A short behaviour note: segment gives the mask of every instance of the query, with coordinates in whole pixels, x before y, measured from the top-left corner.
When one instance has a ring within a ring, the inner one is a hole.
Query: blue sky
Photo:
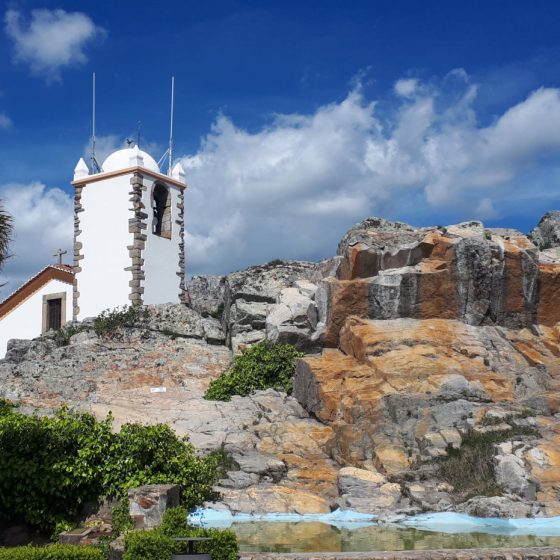
[[[495,1],[281,1],[78,2],[25,0],[1,2],[0,94],[0,198],[17,219],[13,255],[3,271],[10,288],[48,262],[57,246],[71,246],[71,175],[76,162],[86,149],[91,127],[91,72],[98,73],[98,130],[101,152],[118,148],[141,120],[143,144],[158,160],[167,143],[170,75],[176,75],[175,153],[185,164],[190,189],[187,195],[187,273],[221,273],[278,257],[316,259],[334,254],[337,241],[348,226],[372,214],[423,225],[482,218],[486,224],[530,229],[547,209],[560,208],[560,66],[560,3],[554,1],[510,2]]]

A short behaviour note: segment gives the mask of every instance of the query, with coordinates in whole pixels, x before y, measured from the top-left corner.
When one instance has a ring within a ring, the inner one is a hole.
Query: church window
[[[153,219],[152,231],[155,235],[169,239],[171,238],[171,194],[169,190],[166,186],[157,183],[154,187],[152,197]]]

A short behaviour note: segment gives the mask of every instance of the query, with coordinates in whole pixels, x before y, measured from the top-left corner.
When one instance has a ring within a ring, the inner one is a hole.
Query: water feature
[[[394,519],[391,523],[377,521],[371,516],[341,512],[323,516],[271,515],[256,517],[246,515],[232,516],[227,512],[204,511],[191,517],[189,522],[211,527],[228,527],[237,534],[242,552],[352,552],[378,550],[419,550],[480,548],[560,546],[560,518],[519,520],[481,519],[459,514],[436,514]]]

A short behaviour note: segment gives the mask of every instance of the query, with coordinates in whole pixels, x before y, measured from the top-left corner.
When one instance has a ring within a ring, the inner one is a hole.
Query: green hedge
[[[186,552],[187,543],[174,541],[172,537],[209,537],[211,541],[194,543],[194,551],[200,553],[209,553],[214,560],[236,560],[239,552],[236,535],[232,531],[192,527],[187,525],[187,509],[179,507],[165,512],[161,526],[149,531],[134,531],[127,534],[125,538],[125,552],[123,560],[170,560],[173,553]]]
[[[232,367],[215,380],[211,382],[208,390],[205,395],[205,399],[212,400],[229,401],[233,395],[245,396],[257,390],[272,388],[291,393],[293,386],[293,380],[297,359],[304,355],[289,344],[274,344],[269,341],[263,341],[248,348],[235,358]]]
[[[74,520],[86,502],[96,500],[102,496],[115,497],[125,496],[128,488],[155,483],[174,483],[180,485],[183,504],[190,509],[215,496],[211,488],[220,475],[222,454],[217,453],[204,457],[198,457],[194,448],[186,438],[180,438],[166,425],[145,426],[137,424],[125,424],[119,433],[113,433],[111,416],[99,423],[92,415],[71,413],[66,409],[59,410],[54,417],[29,417],[18,413],[6,404],[0,410],[0,519],[11,521],[23,521],[49,530],[62,522]]]
[[[64,545],[55,544],[43,547],[24,546],[20,547],[0,548],[0,560],[104,560],[104,556],[100,549],[94,547],[86,546]]]

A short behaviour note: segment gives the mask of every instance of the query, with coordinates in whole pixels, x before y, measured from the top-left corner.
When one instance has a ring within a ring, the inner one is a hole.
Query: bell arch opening
[[[154,186],[152,194],[152,205],[153,211],[152,232],[153,234],[164,238],[171,239],[171,230],[172,226],[171,213],[171,194],[169,188],[159,183]]]

